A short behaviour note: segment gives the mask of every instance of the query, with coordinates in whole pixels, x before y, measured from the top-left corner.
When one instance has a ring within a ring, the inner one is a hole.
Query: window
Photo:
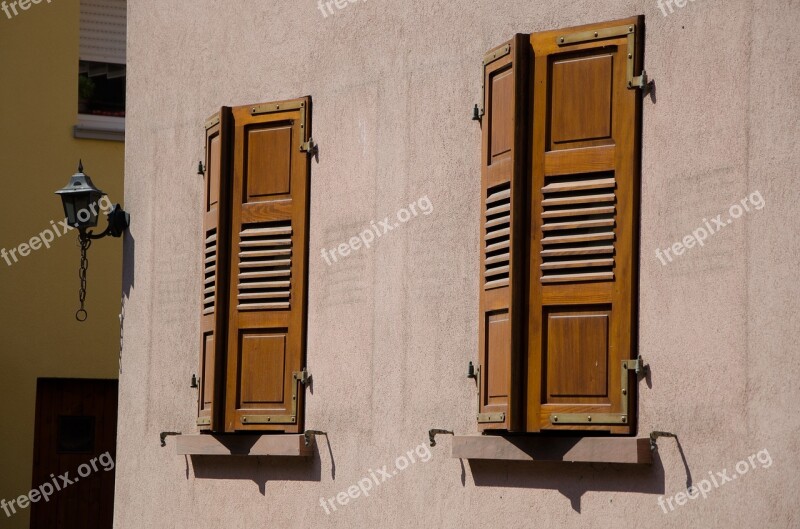
[[[303,432],[303,402],[305,381],[305,344],[309,202],[311,99],[307,98],[223,109],[206,122],[206,147],[201,321],[200,376],[197,425],[202,431],[221,432],[252,431]]]
[[[633,77],[642,65],[643,17],[520,36],[488,52],[484,59],[484,112],[482,120],[482,230],[479,339],[479,429],[521,432],[588,430],[622,435],[634,433],[636,322],[639,198],[641,88],[646,76]]]
[[[74,137],[79,138],[114,140],[124,140],[124,131],[126,76],[126,0],[81,0],[80,29],[80,52],[78,86],[78,123],[74,128]]]

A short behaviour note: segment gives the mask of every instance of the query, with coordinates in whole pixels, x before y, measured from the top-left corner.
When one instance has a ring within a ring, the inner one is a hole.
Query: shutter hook
[[[162,432],[161,431],[160,436],[161,447],[165,447],[166,445],[166,438],[169,436],[175,436],[180,435],[183,433],[181,432]]]
[[[452,431],[441,429],[430,429],[429,432],[429,436],[430,446],[432,447],[436,446],[435,436],[438,434],[447,434],[454,435],[454,432]]]
[[[469,378],[473,378],[477,379],[478,375],[478,372],[475,367],[472,361],[470,361],[468,366],[468,370],[467,377]]]
[[[311,442],[311,438],[316,436],[319,435],[323,435],[327,436],[327,433],[323,431],[317,430],[306,430],[304,433],[305,446],[310,446]]]
[[[651,451],[655,451],[657,448],[657,439],[661,437],[669,437],[677,439],[677,435],[669,432],[659,431],[654,431],[650,433],[650,445]]]

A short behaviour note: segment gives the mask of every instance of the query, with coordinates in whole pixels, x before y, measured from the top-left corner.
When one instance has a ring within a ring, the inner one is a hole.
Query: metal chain
[[[84,307],[86,295],[86,279],[88,267],[88,262],[87,251],[91,245],[91,240],[89,237],[79,236],[79,245],[81,249],[81,259],[79,273],[80,285],[79,294],[80,308],[75,315],[77,320],[83,322],[88,318],[88,314]]]

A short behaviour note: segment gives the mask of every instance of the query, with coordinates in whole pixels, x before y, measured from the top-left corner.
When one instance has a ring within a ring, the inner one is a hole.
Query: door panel
[[[113,522],[114,488],[118,385],[117,380],[38,379],[37,391],[34,448],[34,461],[31,490],[50,483],[54,490],[48,501],[41,500],[31,504],[31,529],[111,529]],[[60,476],[66,473],[72,484],[65,486]]]

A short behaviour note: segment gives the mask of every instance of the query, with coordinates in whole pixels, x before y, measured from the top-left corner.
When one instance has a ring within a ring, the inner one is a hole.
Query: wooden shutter
[[[234,146],[231,237],[226,402],[226,431],[257,430],[275,430],[295,433],[303,431],[304,364],[310,160],[305,150],[310,137],[311,98],[233,108],[235,136]]]
[[[517,35],[513,40],[487,53],[484,58],[484,115],[482,121],[482,192],[479,351],[480,358],[478,423],[481,430],[497,429],[514,430],[519,429],[522,418],[522,370],[520,364],[524,342],[524,313],[527,260],[526,255],[527,211],[525,138],[527,126],[526,99],[530,45],[526,36]]]
[[[203,240],[203,270],[201,312],[201,343],[198,417],[197,424],[201,430],[220,431],[222,424],[222,393],[224,384],[225,332],[227,313],[227,252],[229,227],[230,149],[232,117],[230,108],[225,107],[206,122]]]
[[[527,403],[527,431],[572,429],[609,431],[616,434],[630,434],[635,413],[631,413],[636,380],[631,371],[636,329],[635,320],[638,250],[639,152],[641,93],[633,88],[643,80],[632,75],[641,65],[642,19],[631,19],[531,35],[534,57],[533,116],[529,328]]]

